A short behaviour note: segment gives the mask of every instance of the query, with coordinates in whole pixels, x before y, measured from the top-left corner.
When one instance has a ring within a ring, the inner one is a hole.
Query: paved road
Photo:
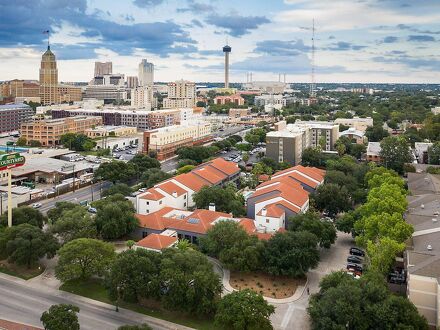
[[[50,209],[54,207],[56,202],[65,201],[76,203],[86,200],[90,202],[93,200],[97,200],[101,198],[100,192],[111,184],[108,182],[103,182],[101,183],[96,183],[92,186],[88,186],[77,190],[74,192],[69,192],[56,197],[41,201],[42,207],[38,209],[45,214]]]
[[[127,324],[138,324],[147,323],[154,329],[160,330],[167,329],[189,329],[189,328],[165,321],[150,317],[121,308],[119,313],[115,312],[114,306],[64,292],[47,288],[39,288],[31,286],[23,280],[18,279],[2,274],[0,278],[0,318],[36,326],[42,326],[39,320],[42,313],[52,305],[61,303],[68,304],[74,304],[80,308],[79,319],[82,330],[108,330],[117,329],[119,326]]]

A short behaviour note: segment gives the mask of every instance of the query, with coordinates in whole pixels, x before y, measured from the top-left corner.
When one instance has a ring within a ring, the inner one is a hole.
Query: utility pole
[[[311,77],[310,94],[310,98],[313,99],[316,97],[315,88],[315,27],[314,20],[313,18],[312,27],[312,44],[311,63]]]

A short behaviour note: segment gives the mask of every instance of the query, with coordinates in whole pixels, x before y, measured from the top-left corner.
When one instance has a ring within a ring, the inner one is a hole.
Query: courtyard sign
[[[25,162],[25,157],[21,155],[18,153],[14,153],[12,154],[5,154],[0,156],[0,171],[15,168],[21,166],[23,166]]]

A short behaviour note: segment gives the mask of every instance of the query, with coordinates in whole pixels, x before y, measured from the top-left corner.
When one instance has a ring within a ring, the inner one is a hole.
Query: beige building
[[[153,107],[157,105],[153,96],[153,89],[152,85],[147,85],[145,86],[140,86],[133,89],[132,88],[131,97],[131,105],[135,108],[140,108],[150,111]]]
[[[371,117],[363,118],[355,117],[353,118],[339,118],[335,119],[334,124],[339,124],[353,128],[360,131],[365,132],[368,127],[373,126],[373,120]]]
[[[108,136],[114,136],[116,137],[133,135],[137,134],[137,128],[135,127],[123,126],[96,126],[98,127],[93,127],[86,129],[84,133],[90,138],[96,138]]]
[[[47,51],[42,56],[41,65],[39,74],[40,82],[40,87],[39,92],[41,104],[45,105],[56,104],[66,102],[80,101],[82,97],[81,88],[70,85],[58,85],[58,72],[56,58],[48,45]]]
[[[61,136],[67,133],[83,133],[88,129],[97,126],[102,125],[102,118],[97,116],[92,117],[80,116],[75,117],[63,118],[57,119],[39,120],[22,124],[20,129],[21,137],[24,137],[28,141],[39,141],[42,146],[52,146],[59,145]]]
[[[279,130],[270,132],[266,136],[266,156],[278,162],[287,162],[296,165],[300,163],[302,159],[301,156],[304,149],[311,147],[320,147],[325,151],[334,151],[334,145],[339,136],[339,131],[338,126],[330,122],[303,122],[299,121],[294,124],[287,124],[283,121],[274,125]]]
[[[211,124],[206,122],[184,122],[183,124],[155,129],[144,132],[144,137],[143,152],[146,153],[153,151],[157,152],[157,160],[163,160],[174,156],[176,150],[181,147],[201,144],[208,141],[213,137],[211,135],[212,131]]]
[[[168,84],[168,96],[163,101],[163,108],[191,108],[196,106],[196,94],[195,83],[184,80],[178,80],[180,81],[173,82]]]
[[[245,117],[249,115],[250,115],[250,109],[238,109],[230,108],[229,111],[228,116],[231,118],[238,118]]]

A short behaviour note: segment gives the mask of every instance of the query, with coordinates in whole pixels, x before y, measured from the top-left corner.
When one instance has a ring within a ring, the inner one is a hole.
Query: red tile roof
[[[240,169],[236,163],[228,161],[220,157],[206,163],[225,173],[229,176],[231,176],[239,172],[241,170]]]
[[[135,215],[139,222],[139,226],[142,227],[151,229],[156,230],[164,230],[165,226],[163,220],[163,216],[168,213],[175,209],[171,207],[163,207],[163,208],[155,212],[149,214],[143,215],[145,214],[137,214]]]
[[[274,203],[275,204],[269,204],[259,211],[258,215],[263,216],[263,209],[266,209],[266,216],[268,217],[279,218],[285,213],[284,210],[279,207]]]
[[[154,233],[152,233],[136,243],[136,246],[157,250],[161,250],[167,248],[168,248],[174,244],[178,241],[177,237],[174,237],[162,235]]]
[[[226,175],[222,175],[217,172],[219,171],[216,171],[207,166],[192,171],[193,174],[197,175],[210,183],[214,185],[219,183],[225,179],[226,179]]]
[[[284,175],[295,170],[304,174],[317,181],[322,182],[323,182],[325,174],[325,170],[322,170],[315,167],[306,167],[301,165],[297,165],[297,166],[292,167],[282,171],[277,172],[272,176],[276,178],[281,175]]]
[[[261,197],[256,199],[256,204],[266,200],[272,199],[278,196],[283,198],[301,208],[309,199],[309,195],[307,191],[303,189],[301,185],[298,182],[297,185],[293,185],[285,183],[285,179],[280,181],[277,181],[275,185],[267,186],[257,190],[255,192],[250,198]],[[265,194],[269,194],[274,193],[269,196],[264,196]]]
[[[165,197],[164,196],[154,188],[150,188],[144,193],[146,194],[141,195],[141,199],[158,201],[159,200]]]
[[[181,174],[173,178],[173,180],[175,180],[189,188],[194,191],[197,192],[204,186],[208,186],[211,184],[206,180],[205,180],[197,175],[194,174],[190,172],[191,173]]]
[[[157,187],[161,189],[170,195],[173,195],[174,192],[177,193],[177,196],[180,196],[187,193],[188,192],[173,182],[171,181],[167,181],[163,183],[157,185]]]

